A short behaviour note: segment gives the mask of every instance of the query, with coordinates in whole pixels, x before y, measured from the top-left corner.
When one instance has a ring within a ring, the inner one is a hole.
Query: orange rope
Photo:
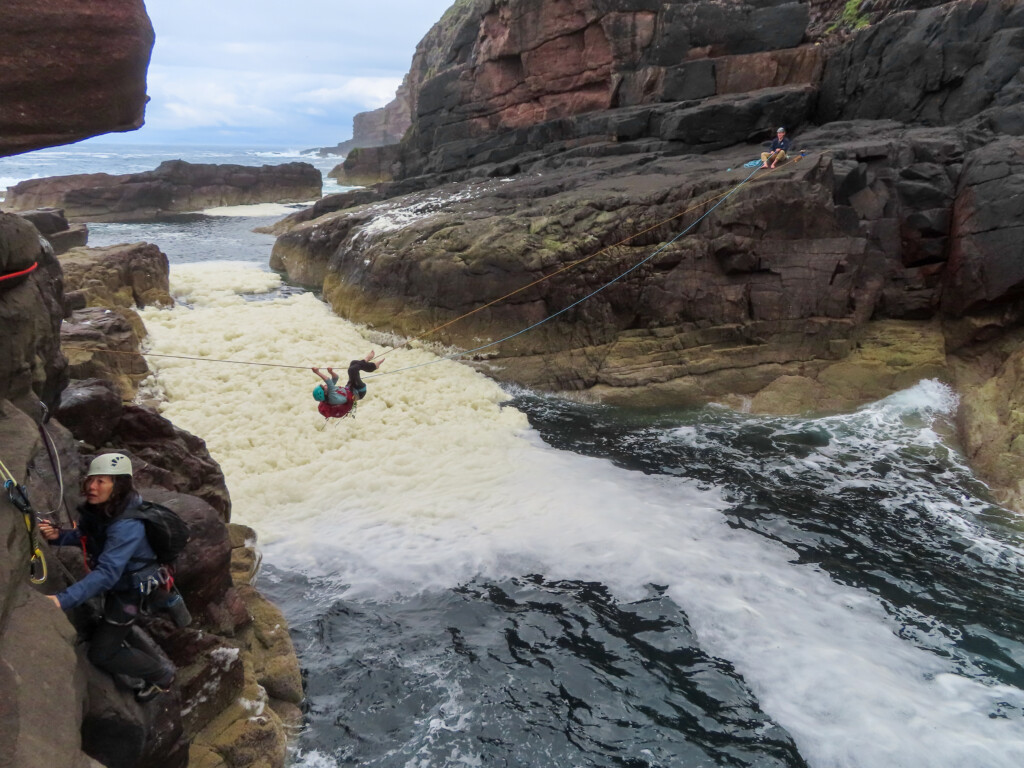
[[[660,221],[617,242],[604,247],[592,254],[562,267],[555,271],[461,315],[440,325],[409,338],[389,351],[396,351],[416,341],[441,330],[453,324],[573,268],[615,248],[625,244],[676,219],[728,195],[729,191],[720,194],[702,201],[670,217]],[[799,161],[802,156],[795,156],[776,168],[771,168],[752,182],[756,182],[792,163]]]
[[[577,260],[555,271],[476,308],[440,325],[407,339],[384,354],[389,354],[453,324],[590,260],[689,213],[730,194],[731,190],[702,201],[672,216],[660,221],[617,242],[607,246],[586,257]],[[62,349],[117,354],[140,355],[151,357],[225,363],[266,367],[274,367],[301,370],[309,370],[311,366],[305,366],[276,363],[268,363],[178,355],[114,350],[97,347],[66,346]],[[753,180],[753,184],[788,165],[800,160],[803,156],[795,156],[784,163]]]

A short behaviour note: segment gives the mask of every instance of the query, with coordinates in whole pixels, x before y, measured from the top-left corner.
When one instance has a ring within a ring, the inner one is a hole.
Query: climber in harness
[[[372,363],[376,352],[372,351],[362,359],[351,361],[348,368],[348,382],[345,387],[338,387],[339,375],[331,368],[327,369],[329,376],[322,373],[320,369],[315,367],[311,369],[324,381],[313,390],[313,397],[319,403],[318,410],[325,418],[341,418],[349,414],[357,402],[365,397],[367,389],[360,377],[360,372],[372,372],[377,370],[383,362],[384,358]]]
[[[126,643],[144,602],[151,593],[167,589],[169,574],[147,536],[148,517],[155,506],[143,500],[133,487],[131,460],[123,454],[111,453],[98,456],[90,464],[84,486],[85,503],[80,506],[78,528],[63,530],[46,521],[40,521],[39,530],[50,543],[60,545],[82,545],[90,573],[50,599],[63,610],[68,611],[105,592],[102,619],[92,635],[88,655],[91,662],[111,674],[119,674],[143,681],[135,693],[137,701],[145,702],[169,690],[177,671],[160,659]],[[176,535],[185,539],[174,546],[180,549],[188,539],[186,528]],[[181,600],[175,590],[170,598]]]

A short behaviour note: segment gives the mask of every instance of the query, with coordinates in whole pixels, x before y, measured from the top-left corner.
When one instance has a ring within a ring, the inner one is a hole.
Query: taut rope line
[[[497,345],[523,334],[539,326],[579,305],[602,291],[648,262],[674,242],[684,236],[741,187],[749,181],[760,168],[756,168],[752,173],[727,193],[713,206],[683,230],[645,258],[606,283],[580,299],[555,313],[529,326],[503,338],[472,349],[463,351],[422,363],[376,374],[365,378],[371,378],[403,372],[439,362],[469,355]]]
[[[610,286],[650,260],[674,242],[689,232],[701,221],[746,183],[760,170],[760,165],[737,185],[728,191],[709,198],[610,245],[519,288],[429,330],[408,339],[383,354],[389,354],[489,307],[540,283],[592,259],[699,208],[717,200],[715,204],[686,228],[644,259],[589,294],[561,310],[513,334],[473,349],[460,352],[415,365],[365,376],[368,379],[414,369],[423,366],[472,354],[502,343],[531,330],[564,313]],[[225,359],[169,354],[115,350],[100,347],[78,346],[61,346],[65,350],[70,350],[185,360],[301,370],[309,370],[310,366]],[[797,156],[759,176],[763,178],[802,158]]]
[[[568,264],[540,278],[429,330],[407,339],[392,349],[389,353],[407,346],[413,342],[443,329],[455,323],[558,275],[643,235],[717,200],[723,199],[749,180],[749,176],[734,189],[701,201],[686,209],[616,242],[606,246],[591,254]],[[801,157],[797,156],[783,163],[778,169],[774,168],[770,169],[768,174],[762,174],[762,178],[791,163],[798,161]],[[760,165],[754,172],[760,169]]]

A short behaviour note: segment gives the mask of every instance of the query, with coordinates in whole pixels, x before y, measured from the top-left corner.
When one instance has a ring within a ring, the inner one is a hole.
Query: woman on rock
[[[375,352],[371,350],[369,354],[360,360],[352,360],[348,368],[348,384],[340,389],[337,384],[340,376],[331,368],[327,369],[329,376],[322,373],[318,367],[312,369],[324,382],[313,390],[313,398],[319,402],[318,411],[326,418],[340,418],[348,414],[356,402],[365,397],[367,389],[360,377],[360,372],[372,372],[378,369],[383,362],[384,358],[374,363]]]
[[[44,520],[39,523],[40,532],[49,542],[61,545],[84,545],[90,571],[85,577],[50,599],[63,610],[70,610],[105,592],[102,620],[91,638],[88,654],[91,663],[111,674],[120,674],[142,680],[143,686],[136,690],[136,700],[147,701],[168,690],[174,679],[175,669],[163,661],[124,643],[140,611],[143,595],[138,584],[157,578],[157,557],[147,538],[145,524],[142,520],[128,517],[144,502],[133,486],[131,460],[122,453],[100,455],[91,462],[84,485],[85,503],[79,507],[79,525],[76,529],[62,531]]]

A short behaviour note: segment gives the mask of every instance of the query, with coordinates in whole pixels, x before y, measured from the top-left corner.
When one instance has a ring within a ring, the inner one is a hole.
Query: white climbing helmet
[[[96,475],[125,475],[132,476],[133,473],[131,461],[128,457],[123,454],[117,453],[111,453],[98,456],[91,461],[86,476],[88,477]]]

